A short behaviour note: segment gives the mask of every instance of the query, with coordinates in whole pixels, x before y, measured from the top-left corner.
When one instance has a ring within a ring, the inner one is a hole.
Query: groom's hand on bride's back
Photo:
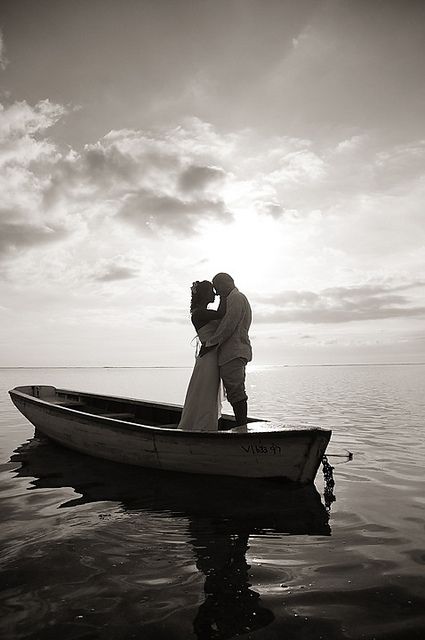
[[[209,346],[203,345],[202,345],[200,350],[199,353],[199,357],[201,357],[205,355],[205,354],[213,349],[215,349],[218,345]]]

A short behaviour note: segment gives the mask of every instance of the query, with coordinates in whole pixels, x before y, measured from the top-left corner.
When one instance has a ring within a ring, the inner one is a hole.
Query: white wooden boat
[[[249,418],[246,428],[236,428],[233,416],[223,416],[220,421],[220,430],[213,432],[185,431],[177,428],[182,410],[182,406],[54,388],[50,385],[17,386],[9,394],[16,407],[40,432],[62,445],[93,456],[117,462],[159,469],[192,473],[261,478],[278,478],[303,484],[313,482],[331,436],[331,431],[318,428],[287,427],[270,421]]]

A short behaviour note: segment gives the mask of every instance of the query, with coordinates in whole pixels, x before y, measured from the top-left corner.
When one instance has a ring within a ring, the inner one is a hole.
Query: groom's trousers
[[[245,358],[235,358],[220,366],[220,374],[226,393],[227,399],[232,406],[239,402],[248,400],[245,388],[245,372],[247,361]]]

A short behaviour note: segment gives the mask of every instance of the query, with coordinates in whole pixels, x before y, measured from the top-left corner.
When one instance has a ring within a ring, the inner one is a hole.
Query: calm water
[[[352,639],[411,639],[424,637],[425,586],[424,487],[425,366],[403,366],[252,368],[249,373],[250,415],[333,428],[329,453],[344,455],[347,449],[355,455],[351,462],[342,457],[329,458],[334,467],[334,502],[326,489],[321,470],[315,488],[295,489],[261,481],[194,477],[125,467],[79,455],[34,437],[34,430],[8,400],[7,389],[20,384],[51,384],[61,387],[181,403],[190,372],[186,369],[68,369],[0,370],[0,489],[1,545],[0,636],[5,639],[186,639],[221,639],[238,637],[287,640]]]

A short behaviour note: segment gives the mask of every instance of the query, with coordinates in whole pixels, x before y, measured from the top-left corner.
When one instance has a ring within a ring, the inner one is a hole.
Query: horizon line
[[[56,365],[36,366],[21,365],[19,366],[0,366],[0,370],[33,369],[171,369],[192,368],[192,365]],[[374,362],[370,363],[315,363],[287,364],[265,363],[254,365],[257,366],[290,368],[303,367],[341,367],[345,366],[350,367],[385,366],[413,366],[417,365],[424,366],[425,362]]]

